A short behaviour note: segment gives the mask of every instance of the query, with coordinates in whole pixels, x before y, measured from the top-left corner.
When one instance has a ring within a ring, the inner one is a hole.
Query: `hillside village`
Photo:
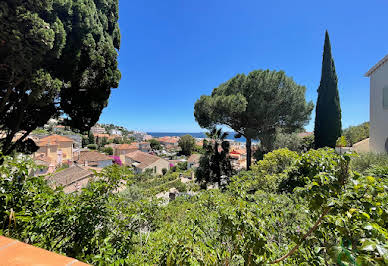
[[[190,179],[194,178],[194,171],[199,165],[204,139],[199,138],[195,139],[195,148],[192,154],[188,156],[180,154],[181,149],[179,145],[180,136],[166,136],[155,138],[143,132],[130,131],[122,127],[111,125],[97,124],[90,129],[89,135],[83,135],[73,132],[55,120],[51,120],[46,126],[31,133],[28,137],[36,143],[38,150],[31,155],[38,168],[33,174],[37,176],[45,176],[50,183],[63,186],[66,193],[77,192],[86,186],[95,172],[101,172],[104,168],[114,164],[123,165],[131,168],[136,175],[146,172],[156,176],[161,176],[172,170],[173,172],[177,168],[190,171]],[[229,154],[233,168],[237,171],[244,169],[246,162],[246,151],[245,144],[231,140]],[[152,147],[151,142],[159,143],[156,147]],[[300,136],[302,137],[309,135],[305,133]],[[257,149],[254,144],[253,150]],[[20,136],[16,135],[15,140]]]

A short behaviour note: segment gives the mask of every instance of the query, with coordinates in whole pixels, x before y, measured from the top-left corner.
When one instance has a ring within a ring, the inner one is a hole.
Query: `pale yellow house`
[[[43,158],[51,160],[50,161],[56,165],[73,161],[73,149],[74,141],[70,138],[64,136],[56,135],[51,135],[38,140],[37,144],[39,147],[39,151],[35,152],[33,157],[37,159],[41,159]]]

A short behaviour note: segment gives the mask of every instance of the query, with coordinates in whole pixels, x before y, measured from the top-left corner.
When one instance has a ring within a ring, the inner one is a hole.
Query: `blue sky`
[[[369,120],[369,79],[364,77],[365,72],[388,53],[388,42],[387,19],[388,2],[384,0],[356,1],[311,1],[209,0],[120,0],[120,17],[119,21],[122,37],[121,48],[119,52],[119,66],[122,76],[119,88],[112,91],[108,106],[101,115],[100,122],[121,125],[130,129],[159,132],[197,132],[204,131],[196,123],[193,114],[194,103],[202,94],[210,94],[213,88],[239,73],[247,73],[256,69],[283,70],[297,82],[307,87],[306,98],[315,102],[320,79],[324,34],[328,28],[339,82],[339,88],[342,112],[343,128]],[[315,109],[311,120],[306,129],[312,131]]]

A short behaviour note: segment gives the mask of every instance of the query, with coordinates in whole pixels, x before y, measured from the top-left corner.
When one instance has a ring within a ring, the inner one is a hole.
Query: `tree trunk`
[[[246,154],[247,152],[246,161],[246,170],[250,170],[251,162],[251,138],[246,137]]]

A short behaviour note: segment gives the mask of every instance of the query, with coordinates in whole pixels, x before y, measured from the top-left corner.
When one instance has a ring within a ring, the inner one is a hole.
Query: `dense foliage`
[[[326,30],[322,64],[322,71],[320,85],[318,89],[318,97],[316,107],[316,112],[314,133],[315,137],[315,148],[330,147],[334,148],[337,140],[341,135],[342,127],[340,102],[338,88],[338,78],[335,70],[335,66],[331,51],[331,46],[328,33]]]
[[[205,139],[203,145],[205,151],[203,155],[201,155],[199,162],[199,167],[196,169],[195,174],[198,183],[200,183],[201,187],[205,187],[209,184],[218,184],[219,186],[223,185],[228,182],[233,173],[231,162],[229,155],[230,147],[230,143],[225,140],[228,134],[220,129],[213,128],[207,135],[210,139],[209,141]]]
[[[266,152],[271,151],[274,137],[277,129],[282,128],[289,131],[300,129],[308,122],[313,106],[312,102],[306,103],[305,96],[306,87],[299,85],[282,71],[257,70],[251,72],[247,75],[239,74],[214,89],[210,96],[203,95],[195,104],[194,111],[195,118],[201,127],[209,129],[217,125],[225,125],[230,127],[237,133],[236,137],[243,136],[246,138],[247,161],[247,169],[249,169],[251,164],[251,139],[259,139],[265,151]]]
[[[181,148],[181,152],[182,154],[187,156],[191,155],[192,151],[194,150],[195,144],[195,139],[190,135],[185,135],[180,138],[178,143],[180,148]]]
[[[275,136],[275,138],[273,144],[273,150],[284,148],[286,148],[293,151],[304,152],[314,148],[314,136],[312,135],[302,137],[297,134],[299,133],[289,133],[281,131],[278,131]]]
[[[83,131],[87,130],[97,122],[102,111],[106,105],[112,88],[117,88],[120,77],[117,61],[117,51],[120,47],[120,34],[118,24],[118,0],[66,0],[36,1],[6,0],[0,2],[0,114],[0,130],[6,135],[0,142],[3,154],[10,154],[14,149],[35,151],[37,147],[32,145],[31,140],[24,140],[28,134],[38,127],[43,126],[50,118],[62,115],[66,118],[65,124],[75,129]],[[25,130],[25,135],[12,144],[12,140],[16,133]]]
[[[351,146],[356,143],[367,138],[369,138],[369,126],[370,128],[369,122],[365,122],[361,124],[356,126],[351,126],[343,130],[343,135],[346,138],[348,146]]]
[[[149,141],[151,149],[156,150],[161,150],[162,148],[162,147],[159,141],[155,139],[150,139]]]
[[[388,261],[388,181],[388,168],[381,159],[360,172],[353,171],[357,159],[352,156],[341,156],[329,149],[314,150],[301,154],[284,149],[266,154],[263,160],[254,165],[250,171],[244,171],[233,177],[230,183],[223,191],[216,189],[200,191],[194,183],[181,183],[179,174],[189,175],[189,172],[170,172],[160,178],[146,174],[133,175],[129,168],[114,166],[106,169],[86,188],[78,194],[64,194],[60,188],[52,190],[42,178],[29,177],[30,162],[23,158],[15,159],[7,158],[4,165],[0,167],[0,233],[51,250],[71,256],[92,264],[140,265],[149,264],[176,265],[254,265],[280,262],[286,265],[386,265]],[[153,196],[173,187],[181,191],[196,191],[197,195],[185,194],[168,203]],[[124,180],[126,188],[119,193],[115,193],[123,184]]]

